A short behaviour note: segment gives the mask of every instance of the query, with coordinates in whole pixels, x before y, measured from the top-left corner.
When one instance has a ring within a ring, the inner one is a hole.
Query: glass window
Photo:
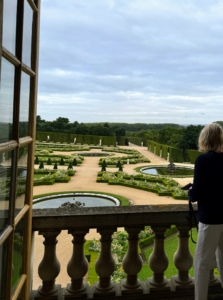
[[[11,160],[12,152],[10,151],[11,152],[0,153],[0,232],[4,229],[6,225],[9,225],[9,217],[10,199],[10,195],[11,179],[12,175],[11,166]]]
[[[31,68],[31,53],[32,35],[33,17],[33,11],[27,1],[25,0],[24,7],[24,16],[23,35],[23,59],[22,57],[23,63],[24,63],[29,67]]]
[[[17,215],[22,208],[24,207],[25,201],[25,197],[27,178],[27,173],[28,153],[28,146],[20,148],[19,147],[18,160],[18,169],[17,186],[16,195],[15,210],[16,208],[15,214]]]
[[[23,253],[24,225],[24,220],[22,219],[18,224],[15,229],[14,234],[14,239],[13,256],[12,275],[12,292],[14,291],[19,281],[20,277],[22,273],[22,269]]]
[[[28,135],[28,129],[29,113],[29,109],[30,89],[30,76],[23,72],[22,74],[21,83],[20,105],[20,115],[19,120],[20,118],[19,129],[19,135],[20,137],[24,137]]]
[[[16,21],[17,5],[17,1],[15,0],[4,0],[3,7],[3,39],[2,43],[5,48],[14,55],[15,55],[15,51],[16,33]]]
[[[6,278],[7,258],[7,242],[6,242],[2,245],[0,245],[0,299],[5,299],[5,289],[4,289],[6,286]]]
[[[0,143],[5,142],[11,139],[12,139],[12,132],[13,112],[14,89],[14,81],[15,69],[13,65],[9,63],[6,59],[2,58],[1,82],[0,85]]]

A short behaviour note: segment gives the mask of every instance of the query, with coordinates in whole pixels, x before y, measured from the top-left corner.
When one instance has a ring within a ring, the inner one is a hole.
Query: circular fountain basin
[[[76,154],[79,156],[93,156],[97,157],[110,156],[111,154],[107,152],[83,152]]]
[[[33,202],[33,208],[36,209],[53,208],[57,208],[61,206],[63,204],[67,202],[74,203],[77,201],[85,204],[85,205],[81,207],[90,207],[111,206],[118,206],[120,205],[120,201],[116,198],[111,196],[101,194],[91,193],[69,193],[65,194],[59,194],[47,196],[40,198],[34,199]]]
[[[175,167],[175,171],[171,172],[170,173],[167,169],[167,166],[158,166],[154,167],[145,167],[139,170],[142,172],[142,173],[152,175],[172,176],[192,176],[194,175],[194,171],[192,168],[182,167]]]

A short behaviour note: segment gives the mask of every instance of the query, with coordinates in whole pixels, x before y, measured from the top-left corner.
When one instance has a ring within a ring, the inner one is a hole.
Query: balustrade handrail
[[[69,207],[45,209],[33,209],[32,230],[37,231],[45,238],[44,245],[44,256],[39,266],[38,272],[43,284],[34,293],[34,299],[80,299],[84,298],[93,299],[100,297],[104,299],[163,299],[193,299],[194,291],[193,279],[189,274],[189,270],[193,264],[193,258],[188,248],[189,230],[196,225],[190,215],[188,204],[169,204],[167,205],[142,205],[123,207]],[[63,229],[73,236],[73,252],[67,267],[67,272],[72,281],[64,290],[54,283],[60,271],[60,263],[56,256],[57,237]],[[91,288],[83,281],[88,269],[88,263],[84,254],[85,235],[95,227],[101,236],[101,252],[95,265],[95,269],[99,277],[99,281]],[[117,285],[111,281],[111,276],[115,270],[115,262],[111,252],[112,234],[120,227],[124,227],[128,234],[128,250],[122,262],[122,266],[127,278]],[[142,260],[138,252],[138,237],[140,232],[146,226],[151,226],[154,233],[154,247],[148,263],[154,275],[145,282],[141,282],[138,278],[138,274],[142,267]],[[178,229],[179,242],[173,260],[178,273],[169,280],[164,277],[165,271],[168,267],[168,259],[166,255],[164,246],[165,232],[171,225],[175,225]],[[210,287],[215,289],[210,292],[213,296],[222,292],[219,280],[214,276],[212,270],[210,274]],[[193,204],[196,218],[198,218],[197,205]]]
[[[70,228],[94,228],[101,227],[101,225],[121,227],[131,226],[135,227],[139,226],[168,225],[190,225],[190,212],[187,204],[170,204],[166,205],[142,205],[122,207],[77,207],[69,207],[45,209],[33,209],[32,228],[33,231],[38,231],[44,229],[66,230]],[[192,221],[192,227],[196,227],[193,219]],[[197,216],[196,205],[195,205],[195,213]]]

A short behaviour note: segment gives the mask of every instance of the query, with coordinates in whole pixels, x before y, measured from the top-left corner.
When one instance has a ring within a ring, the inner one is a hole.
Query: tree
[[[58,163],[55,163],[53,169],[56,170],[58,169],[57,164]]]
[[[52,163],[51,158],[50,160],[50,156],[47,161],[47,165],[51,165]]]

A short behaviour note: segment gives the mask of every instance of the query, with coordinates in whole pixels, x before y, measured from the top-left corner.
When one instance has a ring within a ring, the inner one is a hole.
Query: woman
[[[198,238],[194,260],[195,274],[195,300],[203,300],[207,299],[208,293],[208,286],[210,271],[213,267],[213,263],[216,254],[217,267],[220,273],[221,282],[223,283],[223,128],[215,122],[204,127],[201,132],[198,141],[200,150],[204,152],[204,153],[198,156],[195,162],[194,177],[193,186],[189,189],[188,193],[190,201],[198,203],[199,227]]]

